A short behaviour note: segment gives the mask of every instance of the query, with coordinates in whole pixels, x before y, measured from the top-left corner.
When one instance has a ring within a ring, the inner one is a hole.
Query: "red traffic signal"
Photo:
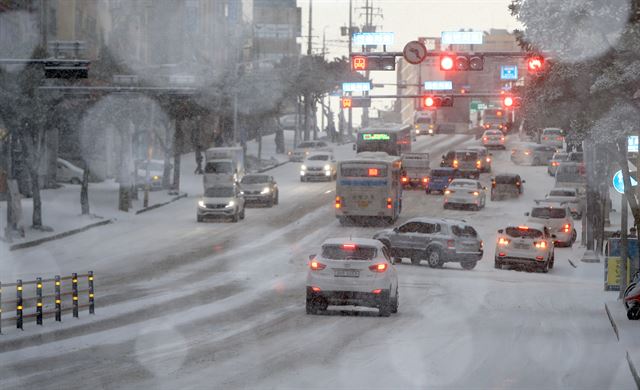
[[[520,97],[507,95],[502,98],[502,103],[503,107],[508,108],[516,108],[521,106],[522,99]]]
[[[454,61],[453,56],[449,55],[444,55],[440,57],[440,69],[446,71],[448,71],[453,70],[454,66]]]
[[[533,55],[527,59],[527,68],[530,73],[535,73],[540,72],[544,70],[544,59],[542,56],[538,55]]]
[[[432,95],[428,96],[424,96],[421,100],[422,108],[432,108],[445,107],[449,107],[453,106],[453,97],[445,95]]]
[[[484,66],[484,56],[477,54],[446,54],[440,56],[440,69],[444,71],[449,71],[453,70],[460,71],[482,71]]]

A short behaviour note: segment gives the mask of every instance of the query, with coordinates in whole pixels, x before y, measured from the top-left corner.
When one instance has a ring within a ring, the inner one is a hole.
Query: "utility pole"
[[[363,28],[364,32],[372,32],[372,12],[373,4],[373,0],[371,0],[371,7],[369,4],[369,0],[366,0],[365,11],[365,24]],[[369,111],[368,107],[364,107],[362,112],[361,127],[366,127],[369,123]],[[367,70],[365,73],[365,79],[369,80],[370,76],[370,72]],[[369,46],[365,46],[365,52],[370,52]]]
[[[324,107],[325,97],[323,94],[321,104],[321,126],[320,131],[323,131],[325,128],[325,116]],[[327,25],[323,30],[322,49],[322,54],[323,60],[325,60],[326,54],[326,29]]]
[[[348,35],[349,35],[348,39],[348,43],[349,57],[352,52],[352,24],[353,26],[352,19],[352,11],[353,9],[352,4],[352,0],[349,0],[349,18]],[[350,106],[348,109],[348,133],[351,138],[353,131],[353,122],[352,109]],[[342,133],[341,136],[342,139]]]
[[[304,139],[305,141],[309,140],[310,134],[310,130],[312,125],[310,116],[311,104],[311,93],[307,92],[304,99],[304,123],[305,127],[304,134]],[[308,36],[307,57],[308,55],[309,64],[313,63],[311,59],[312,53],[312,16],[313,0],[309,0],[309,15]]]

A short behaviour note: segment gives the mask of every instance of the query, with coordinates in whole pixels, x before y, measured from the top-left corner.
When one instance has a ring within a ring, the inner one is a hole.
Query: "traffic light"
[[[448,95],[430,95],[422,97],[421,102],[422,109],[426,109],[442,107],[453,107],[453,97]]]
[[[65,61],[48,61],[44,63],[44,70],[45,78],[70,79],[83,79],[88,78],[88,61],[81,60],[75,61],[63,60]]]
[[[440,56],[440,69],[444,71],[449,71],[453,70],[460,71],[482,71],[484,64],[484,58],[482,55],[470,54],[471,55],[465,54],[446,54]]]
[[[544,58],[540,55],[533,55],[527,58],[527,68],[530,74],[531,73],[539,73],[543,71],[545,62]]]
[[[502,97],[502,103],[503,107],[508,108],[516,108],[521,106],[522,101],[521,97],[509,95]]]
[[[344,109],[354,108],[371,107],[371,97],[363,97],[359,96],[355,97],[349,96],[345,96],[341,98],[341,107]]]
[[[375,54],[358,54],[354,55],[351,55],[351,69],[355,71],[371,71],[375,70],[388,71],[394,71],[396,65],[395,56],[391,55]]]

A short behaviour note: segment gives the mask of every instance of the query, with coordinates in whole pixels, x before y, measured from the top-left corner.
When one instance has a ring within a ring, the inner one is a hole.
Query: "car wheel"
[[[553,269],[554,265],[555,257],[553,254],[549,262],[549,269]]]
[[[274,203],[274,199],[272,198],[267,202],[266,206],[267,204],[267,207],[273,207]]]
[[[549,269],[549,263],[547,262],[545,262],[540,269],[543,273],[548,273]]]
[[[391,300],[390,293],[386,293],[386,299],[382,296],[382,301],[379,305],[378,310],[379,308],[379,316],[382,317],[389,317],[391,314],[392,303]]]
[[[635,307],[631,307],[627,312],[627,316],[629,320],[636,320],[640,319],[640,306],[633,306]]]
[[[498,269],[502,269],[502,262],[496,258],[494,260],[494,268]]]
[[[196,217],[197,222],[203,222],[203,216],[202,216],[198,214],[197,215],[197,219]]]
[[[437,268],[442,267],[443,263],[442,258],[442,253],[440,249],[438,248],[432,248],[434,249],[430,249],[427,253],[427,259],[428,263],[431,268]]]
[[[71,185],[72,184],[81,184],[81,180],[75,177],[70,180]]]
[[[232,217],[232,222],[237,223],[239,219],[239,214],[237,210]]]
[[[399,295],[398,288],[396,288],[396,292],[395,297],[392,301],[391,309],[391,313],[396,313],[398,312],[399,304]]]
[[[533,165],[537,166],[540,165],[541,165],[541,161],[537,156],[533,161]]]
[[[245,217],[245,209],[243,206],[243,208],[239,215],[239,217],[242,221]]]
[[[444,203],[443,208],[446,209],[444,210],[449,209],[449,204],[448,203]]]
[[[410,258],[412,264],[415,265],[419,265],[421,261],[421,259],[419,257],[415,256]]]
[[[477,261],[466,261],[460,263],[462,268],[465,270],[471,270],[475,268],[477,264]]]
[[[575,229],[573,229],[571,238],[571,242],[569,246],[572,246],[573,244],[577,239],[577,233]]]
[[[314,298],[309,298],[308,296],[306,303],[306,313],[314,315],[319,313],[320,311],[324,311],[326,310],[328,306],[328,302],[323,298],[318,297]]]
[[[273,204],[277,205],[279,202],[279,192],[276,192],[275,197],[273,203]]]
[[[490,196],[490,200],[493,201],[497,200],[496,199],[496,196],[492,193]]]
[[[302,182],[306,181],[305,180],[305,179],[302,175],[300,178],[301,183]]]
[[[347,224],[347,222],[348,222],[346,217],[338,217],[338,220],[341,226],[343,226]]]

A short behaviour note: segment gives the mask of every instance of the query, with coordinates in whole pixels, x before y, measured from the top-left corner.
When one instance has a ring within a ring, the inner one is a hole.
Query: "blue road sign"
[[[624,185],[622,171],[621,169],[614,174],[612,182],[613,184],[614,189],[618,192],[622,194],[624,194]],[[630,177],[632,187],[638,186],[638,182],[632,177]]]
[[[502,65],[501,68],[501,80],[517,80],[518,78],[518,69],[516,65]]]

